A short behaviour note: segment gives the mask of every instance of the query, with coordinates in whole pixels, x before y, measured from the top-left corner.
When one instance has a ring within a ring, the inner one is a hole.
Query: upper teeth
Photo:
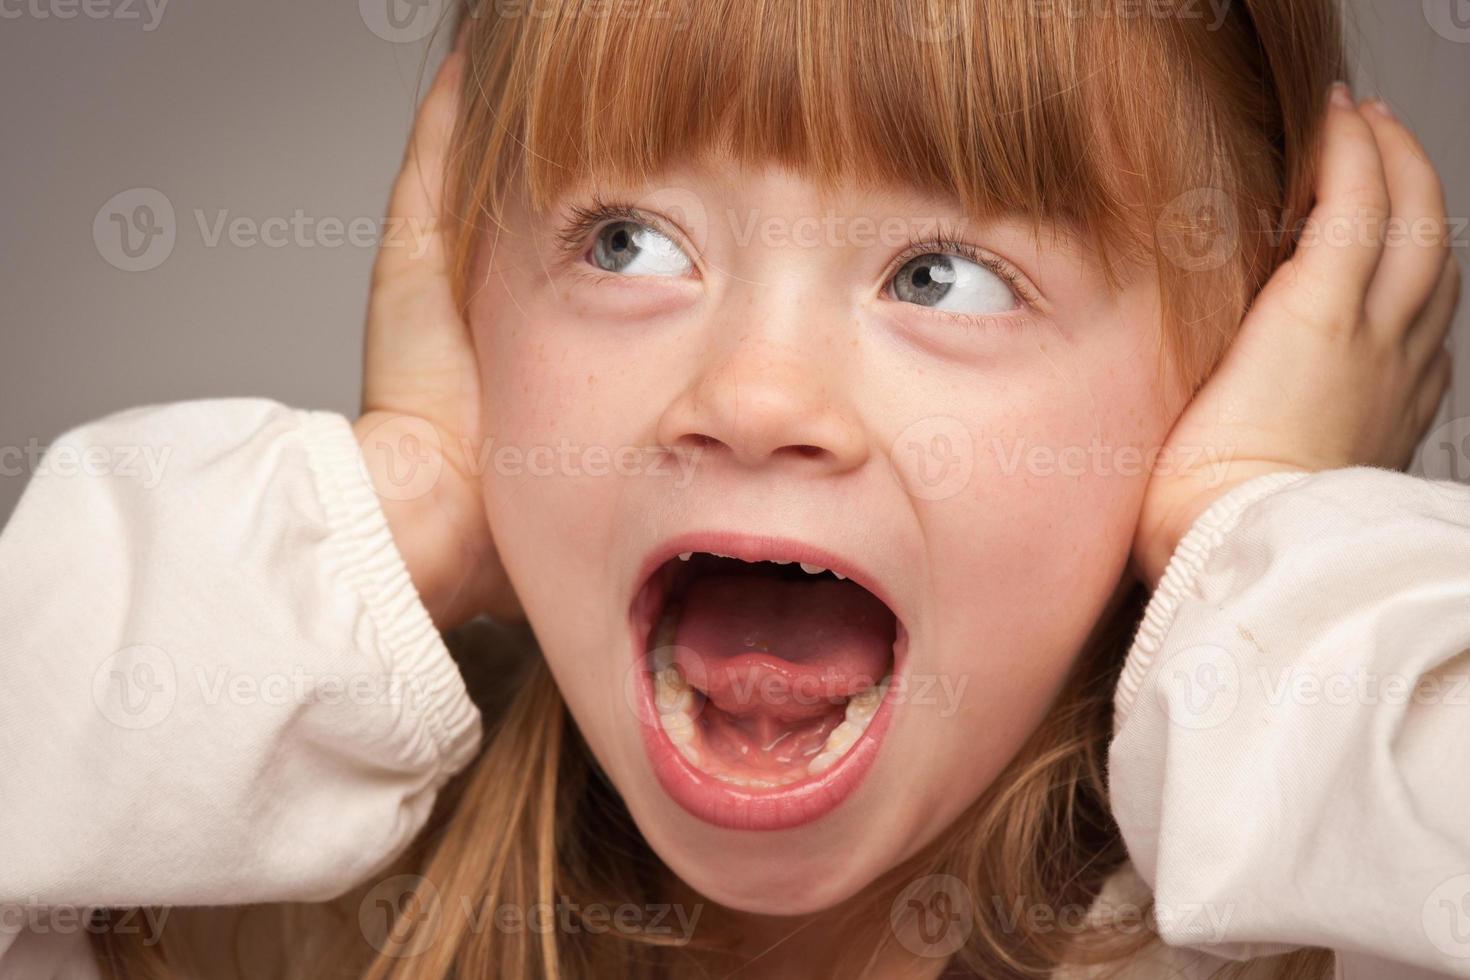
[[[799,562],[801,569],[808,574],[819,575],[829,571],[839,580],[846,580],[846,575],[813,563]],[[682,552],[677,556],[680,561],[689,562],[695,552]],[[791,559],[768,559],[774,564],[785,566],[793,563]],[[736,560],[731,556],[718,553],[709,553],[715,557]]]

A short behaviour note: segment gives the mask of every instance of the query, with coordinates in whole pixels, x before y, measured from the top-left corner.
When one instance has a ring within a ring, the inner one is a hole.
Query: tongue
[[[895,621],[890,609],[870,593],[851,582],[831,579],[788,581],[760,575],[714,574],[694,579],[683,594],[674,642],[678,648],[674,659],[684,674],[722,713],[772,723],[812,721],[830,715],[845,699],[878,682],[888,672],[895,635]]]

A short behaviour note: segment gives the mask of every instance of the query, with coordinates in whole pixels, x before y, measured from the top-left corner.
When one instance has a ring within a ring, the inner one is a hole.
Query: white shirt
[[[325,901],[368,879],[398,855],[423,825],[438,789],[477,753],[481,718],[413,587],[361,465],[357,444],[345,417],[235,398],[133,409],[71,431],[52,444],[0,538],[0,977],[95,977],[79,908]],[[1187,532],[1152,599],[1123,669],[1109,766],[1113,806],[1132,861],[1098,903],[1154,894],[1166,948],[1136,975],[1206,976],[1226,961],[1315,945],[1339,950],[1339,977],[1470,975],[1470,487],[1366,468],[1254,479],[1218,500]]]

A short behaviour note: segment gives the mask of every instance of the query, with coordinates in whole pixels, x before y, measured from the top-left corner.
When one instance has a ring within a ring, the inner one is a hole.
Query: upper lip
[[[819,566],[840,574],[867,590],[886,605],[900,622],[904,619],[890,589],[868,567],[848,556],[823,547],[785,536],[709,530],[683,533],[662,541],[645,556],[633,586],[635,598],[655,572],[666,562],[684,552],[699,552],[725,556],[748,562],[773,561],[799,562]]]

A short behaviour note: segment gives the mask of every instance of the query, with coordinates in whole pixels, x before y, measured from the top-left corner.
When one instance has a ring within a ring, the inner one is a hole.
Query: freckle
[[[597,380],[595,374],[589,374],[587,378],[587,382],[588,386],[592,386],[596,384]]]

